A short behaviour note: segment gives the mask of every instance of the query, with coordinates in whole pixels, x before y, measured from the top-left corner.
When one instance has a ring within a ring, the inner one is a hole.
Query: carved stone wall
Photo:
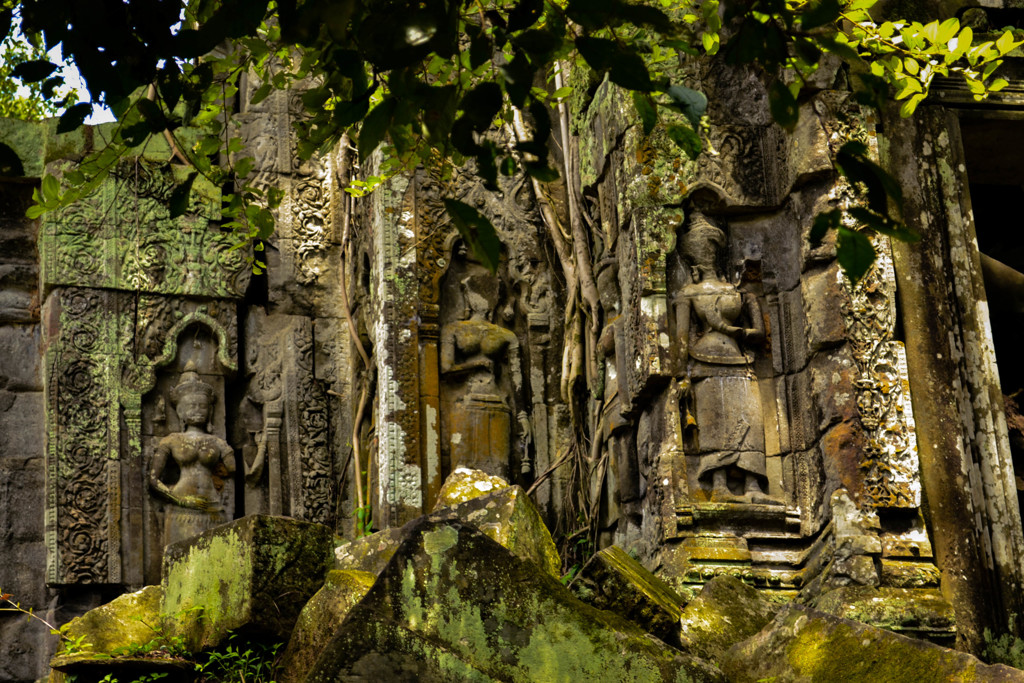
[[[711,61],[688,64],[687,73],[709,96],[710,143],[696,160],[689,160],[667,136],[670,113],[645,137],[628,97],[605,81],[576,116],[583,195],[596,198],[606,244],[615,244],[621,301],[604,312],[623,311],[626,364],[617,380],[625,424],[616,439],[636,441],[641,515],[638,532],[627,517],[606,520],[618,543],[635,548],[650,566],[685,592],[721,572],[737,575],[760,587],[813,597],[845,584],[933,590],[939,582],[921,512],[921,486],[907,374],[901,344],[895,340],[894,277],[886,242],[879,240],[879,262],[864,280],[851,289],[835,261],[834,243],[812,249],[805,239],[817,211],[858,201],[851,189],[837,180],[830,160],[841,144],[855,135],[871,142],[872,129],[842,93],[823,89],[802,106],[799,126],[790,133],[772,124],[766,110],[751,104],[765,88],[752,74]],[[720,287],[752,305],[763,319],[741,323],[763,330],[763,340],[738,344],[750,364],[730,386],[731,407],[708,411],[708,365],[680,355],[681,325],[695,331],[672,301],[686,294],[693,266],[675,245],[690,229],[695,211],[709,215],[724,230]],[[719,490],[699,478],[708,445],[731,421],[754,426],[761,455],[721,456],[728,465]],[[840,546],[835,491],[867,520],[859,534],[872,540],[841,563],[834,554]],[[746,476],[762,488],[740,491],[744,463],[764,457]],[[758,407],[758,414],[745,417],[736,401]],[[747,387],[741,402],[736,381]],[[620,499],[634,495],[620,486]],[[604,448],[618,448],[610,438]]]

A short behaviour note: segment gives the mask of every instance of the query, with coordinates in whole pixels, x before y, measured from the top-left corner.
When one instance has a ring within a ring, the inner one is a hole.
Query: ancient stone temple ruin
[[[44,171],[59,176],[106,139],[103,126],[56,136],[53,125],[0,120],[0,140],[23,165],[0,183],[0,587],[54,622],[63,623],[124,593],[166,582],[165,548],[238,518],[261,515],[313,522],[352,542],[367,519],[373,531],[394,530],[436,510],[445,480],[464,467],[522,486],[566,552],[562,574],[586,556],[615,545],[688,601],[716,577],[731,576],[769,597],[980,654],[984,630],[1015,631],[1024,608],[1024,552],[1018,496],[1024,428],[1016,397],[1024,381],[1011,340],[1019,321],[1024,253],[996,220],[1024,185],[1017,88],[978,101],[944,83],[912,119],[867,116],[850,97],[838,65],[819,69],[793,132],[773,124],[759,75],[709,59],[685,61],[673,76],[709,94],[705,152],[691,161],[668,135],[669,114],[646,135],[629,93],[579,68],[569,76],[573,97],[552,109],[560,183],[542,183],[525,175],[501,177],[499,191],[488,190],[469,165],[448,176],[429,166],[391,177],[371,194],[345,192],[353,181],[379,174],[380,153],[358,168],[346,147],[305,162],[297,156],[291,124],[303,115],[297,99],[278,93],[253,106],[246,91],[239,94],[245,144],[261,183],[285,190],[274,235],[260,245],[267,269],[258,275],[220,222],[221,189],[196,180],[185,215],[171,219],[170,196],[187,175],[158,138],[137,149],[88,198],[34,221],[24,215]],[[862,140],[904,186],[904,219],[924,240],[908,245],[873,236],[877,262],[855,286],[842,274],[832,237],[815,246],[807,239],[816,214],[863,200],[835,171],[835,153],[848,139]],[[45,676],[56,645],[42,625],[0,615],[0,680],[29,681]],[[444,197],[459,198],[491,219],[503,247],[494,271],[468,246],[445,211]],[[492,134],[500,146],[518,134],[512,124]],[[451,538],[475,544],[472,529],[456,525]]]

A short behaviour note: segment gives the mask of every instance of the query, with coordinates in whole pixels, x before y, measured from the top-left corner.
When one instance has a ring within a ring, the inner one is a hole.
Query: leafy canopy
[[[178,160],[194,169],[173,202],[172,212],[184,212],[192,180],[200,174],[219,186],[233,180],[236,191],[224,198],[224,221],[246,242],[269,238],[280,193],[252,183],[253,158],[245,156],[231,104],[244,73],[257,80],[249,102],[255,105],[275,91],[299,85],[307,117],[297,124],[298,152],[304,159],[353,139],[361,162],[383,145],[386,153],[377,175],[351,184],[349,193],[363,196],[389,176],[427,161],[449,167],[474,159],[476,172],[489,187],[521,169],[542,184],[560,176],[548,163],[551,107],[572,94],[560,75],[565,64],[585,65],[631,92],[645,133],[652,131],[665,108],[683,113],[686,124],[672,123],[668,134],[690,158],[701,153],[706,97],[686,84],[670,81],[671,65],[688,56],[721,53],[728,63],[757,65],[768,79],[771,114],[779,124],[792,130],[797,121],[801,93],[828,54],[843,60],[857,101],[876,108],[895,98],[903,116],[911,116],[937,76],[962,78],[978,99],[1007,86],[995,73],[1005,57],[1024,42],[1008,30],[997,36],[977,36],[955,18],[923,24],[896,20],[877,23],[869,12],[876,0],[757,0],[738,2],[668,0],[379,0],[41,0],[6,1],[0,22],[10,39],[17,16],[30,43],[48,48],[60,43],[67,58],[75,63],[95,100],[111,107],[119,119],[111,143],[85,160],[77,172],[42,182],[33,215],[71,203],[97,186],[119,158],[154,135],[167,137]],[[900,203],[899,188],[859,144],[850,143],[838,154],[837,167],[867,199],[860,207],[823,213],[815,222],[812,239],[820,240],[829,229],[839,230],[839,260],[852,279],[861,277],[875,257],[864,228],[908,240],[915,236],[889,217],[889,202]],[[445,203],[456,225],[485,262],[496,263],[498,248],[492,225],[476,211],[452,197]],[[54,65],[32,51],[12,57],[13,75],[46,93]],[[69,131],[81,126],[92,105],[67,103],[57,131]],[[520,132],[512,147],[499,147],[486,132],[505,124]]]

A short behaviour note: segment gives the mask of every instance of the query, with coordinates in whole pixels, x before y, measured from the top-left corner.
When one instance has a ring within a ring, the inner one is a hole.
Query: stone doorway
[[[969,189],[986,296],[987,308],[1005,413],[1019,507],[1024,501],[1024,356],[1019,351],[1020,332],[1024,326],[1024,242],[1020,234],[1021,209],[1024,205],[1024,121],[1016,117],[996,118],[965,113],[961,118],[961,130]]]

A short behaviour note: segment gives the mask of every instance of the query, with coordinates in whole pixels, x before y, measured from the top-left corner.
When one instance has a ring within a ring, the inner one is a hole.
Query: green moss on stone
[[[150,643],[159,635],[160,621],[160,612],[163,590],[158,586],[147,586],[139,591],[119,596],[109,603],[96,608],[69,622],[65,635],[73,641],[81,640],[85,652],[112,654],[124,651],[134,646],[141,647]]]

